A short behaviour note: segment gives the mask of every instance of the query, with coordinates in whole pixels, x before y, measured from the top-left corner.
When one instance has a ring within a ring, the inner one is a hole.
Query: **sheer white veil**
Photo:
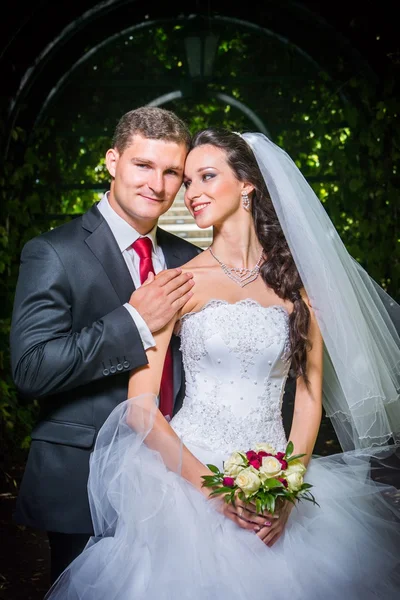
[[[266,184],[283,231],[319,324],[325,345],[323,394],[325,412],[331,419],[343,450],[361,450],[400,441],[400,339],[393,322],[400,322],[400,307],[366,272],[348,253],[322,204],[302,174],[288,154],[261,133],[246,133],[241,135],[253,151]]]

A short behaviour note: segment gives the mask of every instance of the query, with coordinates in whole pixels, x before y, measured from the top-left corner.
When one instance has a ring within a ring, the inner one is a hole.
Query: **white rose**
[[[258,475],[258,471],[251,466],[242,470],[236,478],[235,483],[242,489],[246,496],[248,496],[252,494],[258,490],[261,484],[260,479]]]
[[[259,443],[255,445],[255,450],[256,452],[263,451],[268,453],[269,454],[276,454],[276,449],[269,444],[267,443]]]
[[[233,452],[229,457],[224,463],[224,472],[226,476],[231,477],[236,477],[245,467],[244,461],[242,457],[239,452]]]
[[[276,477],[280,475],[282,468],[280,461],[276,458],[272,456],[268,456],[262,458],[262,464],[259,471],[263,479],[272,477]]]
[[[285,474],[298,473],[302,475],[306,472],[306,468],[304,464],[298,459],[296,459],[288,463],[288,467],[285,471]]]
[[[285,477],[287,481],[288,485],[289,491],[293,492],[297,492],[301,487],[303,483],[303,477],[301,473],[297,472],[293,472],[291,473],[290,473]]]

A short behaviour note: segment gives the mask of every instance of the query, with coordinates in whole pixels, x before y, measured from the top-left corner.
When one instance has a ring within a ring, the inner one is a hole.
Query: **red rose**
[[[259,457],[261,461],[263,457],[271,456],[273,455],[264,451],[259,451],[258,453],[258,457]]]
[[[235,486],[235,482],[234,478],[230,477],[224,477],[223,480],[223,484],[224,486],[233,488]]]
[[[276,453],[276,457],[279,461],[280,460],[285,458],[285,453],[283,452],[280,452]]]
[[[282,467],[282,470],[286,470],[288,468],[288,464],[286,460],[278,459]]]
[[[255,468],[255,469],[259,470],[262,464],[260,459],[256,458],[253,458],[249,460],[249,464]]]
[[[278,481],[280,481],[284,486],[286,488],[288,487],[288,483],[287,480],[281,477],[278,477]]]
[[[246,456],[249,462],[250,461],[255,459],[258,460],[258,455],[255,451],[251,450],[246,452]]]

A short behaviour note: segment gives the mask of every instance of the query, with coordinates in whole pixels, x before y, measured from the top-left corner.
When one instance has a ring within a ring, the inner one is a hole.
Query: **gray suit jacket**
[[[40,418],[32,433],[32,441],[25,471],[18,496],[15,517],[18,522],[38,528],[67,533],[92,533],[87,491],[89,459],[98,431],[114,408],[127,398],[129,371],[148,363],[139,333],[131,316],[123,305],[134,290],[132,279],[112,233],[97,207],[93,206],[87,214],[29,241],[23,249],[14,305],[10,340],[11,346],[13,377],[20,394],[40,400]],[[163,250],[168,268],[180,266],[199,253],[201,249],[158,228],[157,239]],[[175,412],[179,409],[184,393],[183,372],[178,338],[173,337]]]

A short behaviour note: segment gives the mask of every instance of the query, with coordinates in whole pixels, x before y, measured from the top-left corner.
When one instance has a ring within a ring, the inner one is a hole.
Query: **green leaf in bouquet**
[[[218,474],[220,473],[220,471],[216,466],[211,464],[208,464],[206,465],[213,473]]]
[[[229,495],[232,491],[232,488],[227,486],[221,486],[219,489],[220,491],[224,493],[229,493]]]
[[[233,504],[235,507],[235,499],[236,489],[231,489],[231,490],[230,494],[226,494],[225,497],[225,502]]]
[[[264,485],[266,487],[269,489],[283,487],[283,485],[280,481],[275,478],[269,478],[265,480]]]
[[[304,454],[296,454],[298,455],[294,455],[289,458],[286,459],[286,460],[289,464],[290,462],[300,458],[306,455]]]
[[[226,493],[220,488],[221,487],[217,488],[211,492],[210,491],[209,497],[219,495],[223,493]]]
[[[203,482],[203,487],[213,487],[220,486],[222,482],[223,478],[223,477],[223,474],[202,476]]]
[[[262,513],[269,512],[271,512],[271,498],[272,496],[268,494],[264,499],[262,505]]]
[[[283,488],[277,489],[275,488],[273,491],[276,498],[277,499],[283,497],[281,498],[286,498],[287,494],[288,493],[286,488],[282,487]]]
[[[293,504],[295,505],[296,501],[296,497],[291,493],[287,493],[285,496],[286,500],[287,500]]]
[[[286,457],[290,457],[293,452],[294,448],[293,442],[289,441],[287,445],[285,453],[286,455]]]
[[[247,501],[247,499],[243,491],[241,490],[240,490],[237,495],[238,495],[238,498],[243,501]]]
[[[272,514],[275,512],[276,500],[274,495],[272,494],[267,494],[266,501],[266,508],[268,512]]]
[[[301,487],[301,490],[309,489],[313,487],[314,486],[308,483],[303,483]]]
[[[311,502],[319,507],[320,506],[311,492],[307,491],[299,495],[298,499],[299,501],[304,500],[310,501]]]

